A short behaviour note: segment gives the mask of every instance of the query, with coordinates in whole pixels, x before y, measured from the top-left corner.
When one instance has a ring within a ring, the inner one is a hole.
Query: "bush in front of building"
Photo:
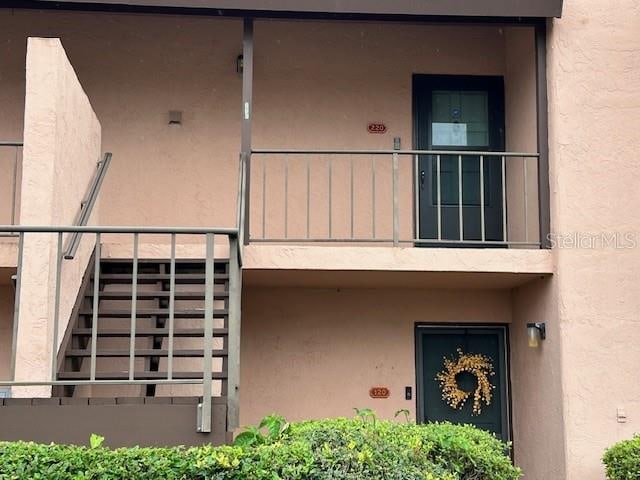
[[[104,448],[99,437],[93,435],[90,447],[12,442],[0,443],[0,479],[113,480],[178,480],[419,480],[514,480],[520,477],[520,472],[505,454],[507,446],[494,437],[471,426],[455,426],[447,423],[421,425],[396,423],[365,418],[312,421],[290,424],[273,420],[263,422],[262,427],[250,429],[234,446],[183,448]]]
[[[636,435],[633,439],[620,442],[607,449],[604,455],[603,460],[606,466],[606,470],[607,478],[611,480],[635,480],[640,479],[640,435]]]

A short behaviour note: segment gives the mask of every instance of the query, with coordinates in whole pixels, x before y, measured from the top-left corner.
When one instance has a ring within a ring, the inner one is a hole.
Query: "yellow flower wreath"
[[[476,377],[477,381],[477,386],[473,394],[473,405],[472,414],[475,416],[480,415],[482,411],[482,402],[484,402],[487,406],[491,404],[492,396],[492,391],[495,387],[491,384],[490,377],[494,375],[494,371],[491,359],[484,355],[480,354],[465,354],[458,348],[458,359],[450,359],[444,358],[444,369],[436,375],[436,380],[439,381],[442,392],[442,398],[452,409],[462,409],[467,400],[472,393],[463,390],[458,387],[457,376],[464,372],[470,373]]]

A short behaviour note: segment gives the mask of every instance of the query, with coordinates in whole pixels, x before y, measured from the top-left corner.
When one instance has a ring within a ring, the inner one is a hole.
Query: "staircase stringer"
[[[73,329],[77,327],[80,317],[80,312],[87,301],[87,294],[88,290],[91,286],[91,279],[94,273],[95,257],[95,247],[88,261],[77,295],[74,305],[70,314],[70,318],[59,348],[57,352],[57,373],[68,370],[66,362],[70,361],[79,363],[79,365],[73,365],[71,370],[78,371],[81,367],[83,359],[75,359],[71,360],[66,358],[66,352],[70,347],[73,348],[72,342],[73,340]],[[52,390],[52,396],[63,396],[68,397],[73,396],[75,386],[54,386]],[[82,348],[86,348],[85,344]]]

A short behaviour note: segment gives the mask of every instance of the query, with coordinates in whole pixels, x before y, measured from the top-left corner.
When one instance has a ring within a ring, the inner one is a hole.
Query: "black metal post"
[[[538,162],[538,185],[540,243],[541,248],[550,248],[550,195],[548,125],[548,104],[547,81],[547,51],[546,38],[547,30],[545,21],[541,21],[535,28],[536,73],[537,109],[537,143],[539,155]]]

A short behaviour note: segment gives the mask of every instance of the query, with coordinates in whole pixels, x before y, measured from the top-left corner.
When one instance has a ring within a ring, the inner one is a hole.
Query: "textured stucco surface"
[[[104,224],[232,226],[235,219],[235,193],[238,162],[240,121],[239,113],[241,80],[235,69],[235,60],[241,49],[241,21],[193,17],[121,15],[26,11],[2,9],[0,16],[2,35],[2,76],[0,80],[0,138],[22,137],[25,49],[27,36],[59,37],[102,123],[105,150],[112,151],[114,158],[101,193]],[[169,110],[183,110],[183,126],[174,128],[167,126]],[[176,205],[190,207],[175,209]]]
[[[497,27],[462,27],[413,25],[297,23],[272,22],[256,25],[256,65],[254,120],[255,146],[276,148],[285,145],[296,148],[392,148],[394,137],[399,137],[405,149],[413,145],[412,102],[412,74],[505,75],[507,71],[506,36],[504,29]],[[375,228],[375,238],[392,238],[392,201],[391,158],[387,156],[376,157],[373,168],[371,156],[289,156],[287,195],[288,201],[285,208],[284,159],[279,157],[254,156],[252,176],[252,236],[305,238],[308,228],[311,238],[331,238],[371,238]],[[400,239],[413,239],[413,157],[401,155],[399,163],[399,217]],[[389,130],[385,135],[369,135],[366,130],[367,122],[383,121]],[[310,161],[310,214],[307,220],[307,198],[306,161]],[[525,121],[529,111],[514,109],[511,113],[513,120]],[[523,86],[512,84],[511,88],[526,96],[535,93]],[[353,162],[354,192],[351,200],[351,162]],[[374,182],[371,172],[374,167],[377,174]],[[331,167],[331,187],[329,191],[329,171]],[[372,201],[375,183],[375,207]],[[265,222],[263,229],[263,202]]]
[[[23,175],[23,187],[21,191],[21,222],[26,225],[68,225],[73,223],[100,157],[101,139],[100,124],[58,39],[30,38],[27,51]],[[54,309],[54,291],[56,271],[56,234],[26,234],[21,283],[20,314],[17,337],[16,380],[45,380],[50,378]],[[95,240],[88,234],[83,240],[74,260],[63,262],[61,277],[60,319],[58,340],[61,341]],[[14,396],[48,395],[50,388],[14,388]]]
[[[491,272],[500,273],[549,274],[553,272],[550,252],[542,250],[524,252],[517,250],[457,249],[366,247],[267,246],[253,243],[244,249],[245,269],[340,270],[422,271],[445,272]]]
[[[549,39],[549,62],[552,230],[558,234],[581,234],[590,238],[619,234],[619,248],[595,242],[594,249],[585,240],[581,246],[557,249],[557,278],[554,282],[562,357],[563,409],[565,431],[566,477],[571,480],[596,480],[604,477],[600,458],[605,447],[640,430],[640,348],[640,327],[638,312],[640,257],[638,230],[640,223],[640,192],[637,187],[640,180],[640,166],[637,159],[640,148],[640,41],[640,4],[633,0],[610,2],[585,0],[566,2],[563,19],[554,22]],[[616,417],[618,407],[626,411],[627,423],[618,423]],[[624,241],[624,233],[631,233],[634,242]]]
[[[0,268],[15,268],[17,265],[17,259],[18,247],[17,249],[18,239],[15,237],[0,237]]]
[[[512,291],[512,313],[511,344],[512,406],[515,462],[524,470],[526,479],[565,479],[565,455],[564,442],[565,428],[563,412],[564,401],[574,401],[571,397],[563,395],[562,376],[562,343],[557,309],[558,303],[557,278],[551,277],[544,279],[540,279]],[[546,322],[547,338],[538,349],[528,348],[526,324],[535,322]]]
[[[496,290],[352,289],[248,288],[243,295],[242,351],[241,372],[241,424],[256,423],[264,415],[277,411],[292,420],[333,416],[353,416],[353,407],[372,407],[384,418],[392,418],[397,410],[407,408],[415,416],[415,400],[405,401],[404,386],[412,386],[415,394],[415,365],[414,326],[416,322],[461,322],[508,323],[512,320],[509,291]],[[392,393],[388,400],[372,400],[367,393],[372,386],[388,386]]]

